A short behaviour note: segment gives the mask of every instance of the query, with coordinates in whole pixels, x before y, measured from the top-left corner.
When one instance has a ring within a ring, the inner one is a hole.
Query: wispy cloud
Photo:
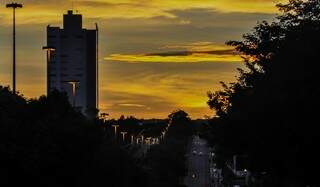
[[[147,106],[140,104],[138,104],[126,103],[122,103],[117,105],[125,107],[130,107],[143,108]]]
[[[216,55],[206,53],[202,52],[204,53],[192,53],[188,55],[181,55],[181,52],[178,56],[168,55],[137,55],[129,55],[117,54],[113,54],[103,59],[106,59],[104,60],[117,61],[134,63],[145,62],[166,63],[186,63],[207,62],[239,62],[242,60],[241,57],[234,55]]]
[[[224,44],[219,44],[211,42],[205,41],[200,42],[184,43],[166,45],[160,48],[163,49],[184,49],[190,51],[223,51],[227,50],[234,51],[234,48],[230,46],[228,46]]]
[[[20,0],[26,7],[19,11],[21,15],[17,15],[18,19],[24,17],[20,22],[31,23],[37,23],[56,22],[57,18],[56,14],[60,14],[67,9],[73,9],[78,10],[90,18],[103,18],[107,19],[114,18],[148,18],[160,16],[175,18],[176,16],[170,11],[175,10],[184,10],[192,8],[202,8],[221,11],[222,12],[228,12],[275,13],[277,9],[273,6],[279,2],[283,2],[287,0],[243,0],[239,1],[233,0],[175,0],[117,0],[118,1],[110,0],[80,0],[76,1],[66,0],[45,0],[40,1],[30,0]],[[8,22],[11,14],[10,10],[7,10],[2,6],[0,10],[4,15],[4,19]],[[186,20],[179,23],[183,24],[187,24],[190,22]],[[2,0],[2,5],[10,1],[8,0]]]
[[[102,75],[109,75],[102,77],[103,86],[101,89],[102,110],[108,113],[112,116],[129,115],[133,115],[146,118],[153,117],[157,117],[162,118],[167,116],[169,112],[178,108],[186,110],[193,118],[201,117],[205,114],[211,114],[206,104],[207,98],[206,93],[210,90],[216,90],[221,88],[219,81],[224,81],[229,82],[234,80],[237,73],[235,69],[242,66],[241,63],[134,63],[120,62],[122,63],[104,63],[101,65]]]
[[[228,46],[222,45],[215,45],[210,42],[200,42],[196,43],[178,45],[167,45],[161,49],[184,49],[180,51],[169,51],[153,53],[141,54],[111,54],[110,56],[103,58],[106,60],[127,62],[136,63],[143,62],[170,63],[181,63],[210,62],[238,62],[242,61],[241,56],[232,48]]]

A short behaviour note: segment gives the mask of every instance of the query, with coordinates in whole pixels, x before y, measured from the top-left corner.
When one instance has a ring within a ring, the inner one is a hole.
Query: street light
[[[13,92],[15,95],[16,91],[16,39],[15,35],[16,37],[15,20],[15,9],[17,8],[21,8],[23,7],[22,4],[12,2],[12,3],[7,4],[6,7],[7,8],[12,8],[13,10]]]
[[[71,85],[72,87],[72,91],[73,103],[73,107],[77,106],[76,105],[76,89],[78,84],[80,84],[80,81],[76,80],[72,80],[70,81],[64,81],[67,83]]]
[[[141,134],[142,144],[144,144],[144,136],[142,135]]]
[[[134,144],[134,135],[131,135],[131,144]]]
[[[118,129],[119,125],[112,125],[113,129],[114,127],[115,138],[117,135],[117,127]]]
[[[165,137],[166,133],[164,130],[162,133],[163,139]]]
[[[49,63],[51,62],[53,53],[54,53],[55,49],[54,47],[45,46],[41,49],[46,50],[47,62],[47,94],[51,93],[50,92],[50,89],[51,85],[50,87],[49,71]]]
[[[128,133],[126,132],[121,132],[123,140],[124,143],[125,140],[125,135]]]

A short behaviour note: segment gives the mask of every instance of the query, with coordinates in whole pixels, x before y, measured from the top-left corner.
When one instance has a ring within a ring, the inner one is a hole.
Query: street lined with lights
[[[209,172],[209,149],[207,144],[204,140],[200,139],[197,135],[193,139],[192,144],[191,142],[189,153],[187,154],[188,158],[188,174],[185,178],[184,183],[189,187],[209,186],[210,181]]]

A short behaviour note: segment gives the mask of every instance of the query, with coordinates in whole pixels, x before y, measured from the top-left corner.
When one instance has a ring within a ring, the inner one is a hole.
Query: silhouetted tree
[[[213,93],[209,93],[209,106],[216,111],[218,118],[211,120],[214,128],[212,138],[220,155],[227,157],[236,154],[248,154],[250,169],[256,173],[267,172],[270,180],[266,186],[297,186],[314,185],[318,183],[315,170],[318,166],[318,157],[315,148],[319,146],[319,137],[317,131],[318,109],[320,105],[319,70],[318,66],[320,46],[320,0],[290,0],[288,4],[276,5],[283,12],[272,24],[264,21],[256,26],[252,32],[243,36],[244,40],[227,42],[230,45],[235,46],[238,51],[242,53],[245,60],[246,69],[239,69],[240,75],[237,82],[227,85],[223,83],[224,89]]]
[[[181,110],[177,110],[168,115],[170,126],[166,134],[163,142],[159,145],[152,147],[145,160],[144,161],[146,165],[150,170],[151,175],[150,176],[150,185],[154,187],[160,187],[164,186],[171,187],[175,187],[181,185],[182,180],[185,176],[187,171],[186,164],[186,158],[187,146],[191,137],[192,133],[191,129],[192,125],[192,122],[188,116],[190,116],[187,113]]]
[[[8,88],[0,87],[0,179],[0,186],[15,186],[19,185],[42,186],[103,186],[119,187],[136,186],[146,186],[146,181],[144,172],[126,152],[122,150],[117,146],[108,141],[101,126],[88,120],[79,112],[75,110],[69,103],[66,95],[55,91],[46,96],[42,96],[38,99],[27,100],[20,95],[12,93]]]

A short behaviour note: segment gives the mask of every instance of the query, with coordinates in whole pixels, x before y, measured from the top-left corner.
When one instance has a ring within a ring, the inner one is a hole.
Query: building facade
[[[72,105],[89,117],[93,117],[96,113],[98,96],[98,88],[97,84],[98,78],[97,48],[98,40],[98,28],[91,30],[82,28],[82,15],[73,13],[70,9],[63,17],[63,28],[48,26],[47,29],[47,46],[43,48],[47,50],[47,92],[49,93],[54,90],[57,90],[61,92],[66,92]]]

